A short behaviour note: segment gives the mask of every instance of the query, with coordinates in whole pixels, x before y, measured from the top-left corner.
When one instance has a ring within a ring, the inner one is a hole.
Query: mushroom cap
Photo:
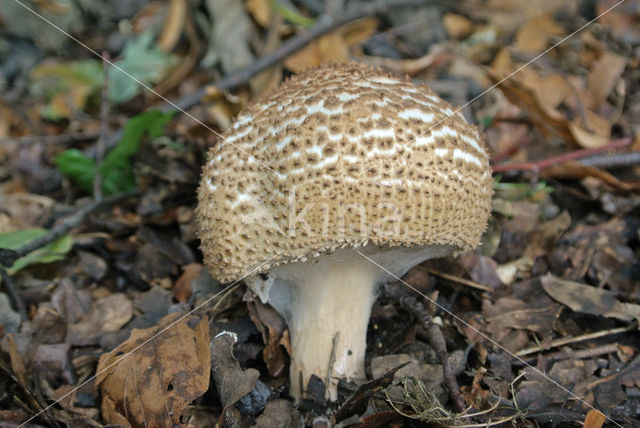
[[[492,181],[487,153],[475,126],[467,123],[461,115],[429,89],[358,63],[328,64],[304,72],[284,82],[280,87],[248,106],[224,135],[224,139],[209,151],[198,193],[197,215],[204,259],[214,277],[222,281],[236,280],[247,274],[263,272],[280,264],[304,260],[348,246],[355,247],[371,244],[387,247],[445,245],[461,250],[476,247],[485,228],[491,207]]]

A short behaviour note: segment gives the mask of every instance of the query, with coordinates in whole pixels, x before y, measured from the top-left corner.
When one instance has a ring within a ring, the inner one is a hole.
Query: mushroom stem
[[[244,281],[265,302],[269,302],[287,321],[291,337],[290,394],[297,401],[304,397],[311,375],[316,375],[325,384],[326,398],[334,402],[338,399],[337,388],[340,378],[352,381],[365,379],[366,333],[370,312],[376,296],[376,286],[389,277],[387,272],[352,248],[338,250],[333,253],[313,258],[305,262],[281,265],[270,271],[267,280],[254,275]],[[437,246],[408,249],[404,248],[382,248],[371,245],[359,249],[395,275],[401,276],[411,267],[426,259],[443,254],[449,247]]]
[[[366,379],[364,365],[366,346],[366,334],[369,316],[375,297],[375,289],[381,272],[372,264],[348,267],[349,263],[340,263],[332,269],[314,272],[301,284],[298,304],[290,316],[289,324],[292,344],[292,352],[290,368],[291,394],[296,400],[303,396],[312,373],[322,380],[326,389],[326,397],[332,401],[337,400],[337,386],[340,378],[352,381]]]

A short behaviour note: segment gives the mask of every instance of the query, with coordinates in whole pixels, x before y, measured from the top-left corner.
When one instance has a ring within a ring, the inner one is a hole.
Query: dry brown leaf
[[[551,75],[546,77],[539,79],[535,88],[534,89],[541,103],[551,108],[555,109],[569,97],[574,95],[575,91],[571,87],[567,80],[562,75]]]
[[[133,329],[129,339],[110,352],[101,355],[97,369],[96,385],[100,390],[103,399],[101,408],[103,417],[107,423],[122,424],[126,420],[132,427],[144,426],[167,427],[180,422],[180,416],[187,405],[206,391],[209,385],[210,368],[209,331],[207,319],[202,319],[193,329],[188,326],[189,321],[196,321],[193,317],[182,320],[171,326],[181,315],[176,313],[165,316],[158,325],[147,329]]]
[[[548,178],[581,179],[587,177],[595,177],[607,185],[619,190],[627,191],[631,191],[640,189],[640,182],[632,182],[634,183],[623,182],[608,172],[592,166],[584,165],[578,162],[568,162],[556,166],[545,169],[541,173],[542,176]]]
[[[351,46],[356,44],[360,44],[370,38],[375,32],[378,26],[378,21],[372,17],[367,17],[349,23],[340,28],[340,32],[347,46]]]
[[[490,68],[496,79],[499,80],[504,78],[514,71],[515,67],[508,47],[502,47],[497,53],[494,58]]]
[[[10,362],[11,368],[14,375],[22,387],[28,389],[29,383],[27,373],[25,367],[24,362],[16,344],[14,334],[7,334]]]
[[[349,52],[348,47],[340,31],[335,31],[312,42],[296,53],[287,58],[284,62],[286,68],[292,72],[297,73],[308,68],[317,66],[326,62],[346,62],[349,58]]]
[[[207,113],[212,119],[222,130],[226,130],[231,124],[232,120],[242,109],[246,105],[248,94],[233,94],[227,91],[222,90],[215,86],[207,86],[204,97],[202,101],[212,105],[207,108]],[[190,125],[194,121],[187,121]]]
[[[288,360],[286,350],[290,355],[291,351],[291,345],[288,330],[284,319],[270,306],[263,304],[259,299],[255,299],[253,293],[248,291],[242,299],[247,302],[250,316],[252,320],[262,335],[265,346],[263,350],[263,358],[270,376],[277,377],[282,373],[286,366]]]
[[[542,103],[534,90],[515,79],[509,79],[501,81],[501,77],[489,69],[488,75],[510,101],[526,112],[542,133],[557,135],[568,142],[572,142],[584,148],[595,148],[603,146],[609,142],[609,137],[585,130],[582,126],[570,121],[559,112]],[[593,123],[602,132],[601,120],[606,120],[590,112],[585,112],[585,117]]]
[[[590,410],[587,415],[584,421],[583,428],[601,428],[606,418],[604,414],[597,410]]]
[[[253,18],[261,27],[266,28],[269,26],[271,19],[272,15],[271,0],[247,0],[245,4],[246,8]]]
[[[589,73],[588,82],[588,90],[591,97],[592,106],[595,108],[599,107],[606,99],[613,89],[616,83],[622,74],[627,64],[627,58],[607,51],[605,51],[593,65]]]
[[[571,217],[567,211],[563,211],[561,214],[537,227],[528,237],[528,244],[524,252],[523,256],[528,257],[533,260],[538,257],[546,254],[553,249],[556,242],[560,237],[571,225]]]
[[[68,325],[67,341],[76,346],[85,346],[98,344],[104,333],[109,332],[117,331],[129,321],[133,314],[133,308],[130,300],[123,293],[117,293],[101,298],[93,303],[88,311],[79,322]]]
[[[588,149],[596,148],[601,147],[605,145],[609,142],[609,138],[607,137],[590,132],[584,129],[575,123],[569,121],[568,126],[574,140],[577,143],[582,147]]]
[[[237,334],[227,331],[223,331],[215,336],[211,343],[211,368],[212,376],[222,404],[225,408],[232,406],[244,396],[249,393],[254,389],[256,382],[260,375],[259,371],[253,368],[243,370],[233,354],[233,347],[237,340]]]
[[[636,319],[640,319],[640,305],[636,304],[620,302],[615,296],[615,293],[592,286],[571,281],[558,279],[549,273],[541,278],[541,283],[545,291],[554,299],[572,309],[573,311],[628,321]]]
[[[191,284],[201,274],[203,267],[200,263],[194,263],[183,266],[183,273],[176,281],[173,288],[174,294],[174,298],[179,302],[184,302],[188,300],[192,293]]]
[[[184,27],[187,8],[187,0],[170,0],[169,3],[165,21],[157,43],[160,49],[166,52],[170,52],[175,46],[179,40]]]
[[[558,36],[564,34],[564,28],[552,20],[552,16],[545,14],[530,19],[526,24],[521,27],[516,36],[515,44],[518,49],[528,52],[541,52],[546,48],[549,40],[552,36]]]
[[[379,66],[396,74],[413,76],[426,70],[437,67],[452,60],[452,54],[441,47],[434,45],[428,54],[422,57],[413,59],[397,59],[381,57],[364,57],[364,61],[371,65]]]
[[[446,13],[443,18],[443,23],[447,34],[450,38],[460,40],[465,38],[473,32],[475,27],[473,23],[467,18],[461,15],[453,13]]]

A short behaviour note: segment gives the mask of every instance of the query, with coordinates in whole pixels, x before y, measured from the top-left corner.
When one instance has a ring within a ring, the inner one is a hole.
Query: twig
[[[2,282],[7,290],[13,302],[21,317],[22,321],[28,320],[28,316],[25,305],[20,294],[14,285],[12,279],[3,267],[0,267],[0,277],[2,278]]]
[[[350,22],[369,16],[381,14],[393,9],[402,7],[426,5],[434,2],[434,0],[377,0],[359,2],[353,5],[342,15],[335,17],[324,15],[317,19],[318,24],[309,30],[287,40],[275,51],[259,58],[250,65],[223,78],[214,85],[219,89],[224,90],[233,89],[248,83],[251,78],[262,71],[278,63],[316,39]],[[166,104],[160,108],[164,113],[186,110],[198,104],[207,91],[209,85],[200,88],[190,94],[176,100],[171,104]],[[116,144],[122,136],[122,128],[112,134],[107,143],[107,149]]]
[[[616,334],[637,330],[639,326],[635,323],[628,326],[590,333],[574,337],[562,338],[552,341],[548,347],[541,348],[540,346],[535,346],[523,349],[517,352],[516,356],[520,357],[534,353],[569,344],[603,337]]]
[[[100,134],[96,133],[75,133],[73,134],[47,135],[45,136],[28,136],[13,138],[15,137],[5,138],[0,138],[0,145],[6,145],[14,143],[21,145],[30,145],[34,144],[51,145],[61,145],[85,142],[95,140],[99,138]]]
[[[640,151],[633,151],[633,152],[598,155],[589,157],[580,161],[581,164],[607,170],[612,169],[616,169],[636,166],[640,165]]]
[[[602,152],[627,146],[631,143],[631,138],[624,138],[622,139],[615,140],[608,144],[599,148],[578,150],[561,155],[535,162],[514,163],[512,164],[492,165],[493,173],[499,172],[518,171],[532,171],[537,172],[555,166],[559,164],[584,158]]]
[[[477,289],[488,292],[492,291],[491,287],[466,279],[462,278],[437,270],[419,265],[417,268],[435,276],[437,276],[450,281],[458,283]]]
[[[104,80],[103,83],[101,97],[101,109],[100,113],[101,123],[101,130],[96,149],[96,165],[99,166],[103,161],[105,150],[105,144],[108,130],[109,112],[110,106],[108,98],[108,90],[110,57],[109,52],[105,51],[102,53],[103,71]],[[102,200],[102,175],[99,167],[97,167],[94,179],[93,188],[93,195],[95,200]]]
[[[611,343],[598,347],[579,350],[561,351],[548,355],[544,355],[545,361],[551,361],[551,362],[569,358],[574,360],[583,359],[587,359],[597,357],[597,356],[610,354],[615,352],[619,349],[619,345],[616,343]],[[524,366],[527,364],[534,364],[538,356],[533,356],[531,357],[527,357],[524,362],[521,360],[514,360],[510,363],[515,366]]]
[[[94,200],[78,209],[75,214],[67,218],[52,229],[44,236],[34,239],[16,250],[0,249],[0,264],[8,267],[13,265],[18,259],[60,238],[82,223],[87,215],[98,209],[111,204],[135,194],[130,192],[113,196],[99,200]]]
[[[465,402],[460,392],[460,389],[455,376],[454,369],[448,357],[445,338],[437,324],[433,323],[431,318],[423,304],[413,295],[406,292],[404,288],[398,287],[393,284],[385,284],[384,289],[385,294],[398,301],[404,309],[411,313],[421,324],[428,334],[429,343],[436,353],[443,366],[445,384],[449,392],[449,395],[457,410],[462,413],[467,409]]]

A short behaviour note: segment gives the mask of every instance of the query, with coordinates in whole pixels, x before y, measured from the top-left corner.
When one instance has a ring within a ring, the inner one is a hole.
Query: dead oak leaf
[[[207,391],[209,384],[210,356],[209,349],[209,330],[206,318],[201,320],[193,329],[188,324],[196,318],[190,317],[170,325],[178,319],[181,314],[170,314],[163,318],[158,325],[147,329],[134,329],[129,339],[110,352],[101,355],[98,365],[96,384],[102,395],[102,416],[107,423],[136,427],[142,426],[168,427],[179,423],[182,412],[189,403]],[[161,330],[172,325],[165,331]]]

